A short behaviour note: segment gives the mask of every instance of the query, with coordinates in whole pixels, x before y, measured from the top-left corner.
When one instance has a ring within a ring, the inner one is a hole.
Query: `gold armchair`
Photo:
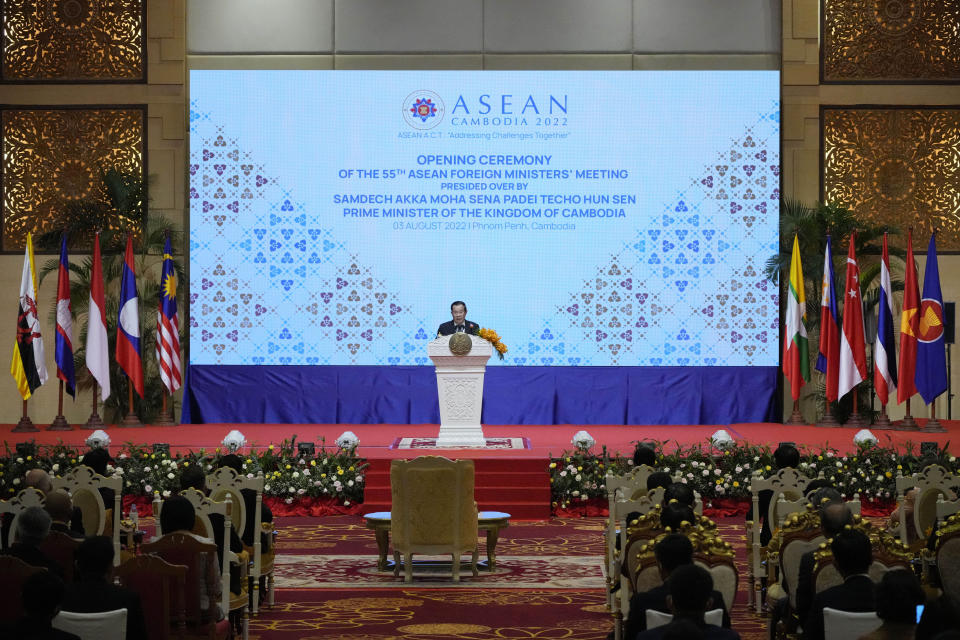
[[[478,511],[474,496],[474,463],[469,460],[452,460],[436,456],[423,456],[410,461],[394,460],[391,466],[391,491],[392,495],[391,526],[396,564],[394,576],[399,575],[400,558],[403,554],[405,582],[411,582],[413,577],[412,554],[451,554],[453,582],[459,582],[461,553],[468,552],[472,554],[473,575],[477,577],[478,539]]]

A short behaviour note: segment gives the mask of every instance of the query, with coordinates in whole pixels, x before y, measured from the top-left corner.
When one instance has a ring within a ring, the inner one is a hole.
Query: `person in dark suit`
[[[57,562],[50,558],[39,549],[40,544],[48,535],[52,521],[49,514],[42,507],[32,506],[20,513],[16,521],[16,541],[3,554],[19,558],[31,566],[42,567],[47,569],[62,579],[64,575],[63,569]]]
[[[95,448],[86,453],[81,460],[81,464],[90,467],[97,474],[105,477],[109,476],[107,468],[112,459],[106,449],[102,448]],[[103,500],[105,509],[114,509],[115,493],[113,489],[101,486],[98,490]]]
[[[0,638],[15,640],[81,640],[77,635],[51,627],[52,621],[59,612],[65,589],[63,581],[56,575],[48,571],[40,571],[27,578],[22,587],[22,598],[24,614],[9,630],[0,631]]]
[[[256,505],[256,491],[244,488],[241,492],[245,506],[245,511],[248,515],[245,521],[244,531],[240,534],[244,545],[253,546],[255,524],[252,520]],[[241,478],[245,475],[243,471],[243,462],[240,457],[235,454],[228,454],[221,457],[217,464],[218,468],[227,467],[232,468]],[[261,522],[268,523],[273,521],[272,511],[266,503],[261,503]],[[266,534],[261,534],[261,546],[267,546]]]
[[[821,640],[825,637],[823,609],[827,607],[850,612],[869,612],[875,610],[874,585],[868,573],[872,560],[872,551],[870,541],[866,534],[856,529],[845,529],[835,536],[830,544],[836,566],[844,580],[843,584],[830,588],[815,595],[808,615],[803,625],[804,640]]]
[[[59,490],[55,490],[46,494],[44,508],[51,517],[52,521],[50,531],[62,533],[76,539],[83,539],[84,535],[84,531],[75,529],[72,524],[74,509],[71,497],[65,491]]]
[[[480,329],[479,325],[466,319],[467,308],[465,302],[457,300],[451,304],[451,310],[452,320],[440,324],[437,333],[438,336],[448,336],[460,332],[476,335]]]
[[[667,580],[668,595],[667,604],[674,617],[670,624],[641,632],[633,637],[637,640],[662,640],[666,638],[682,638],[701,637],[707,640],[740,640],[740,635],[731,629],[705,623],[705,612],[717,606],[714,600],[713,580],[709,572],[703,568],[690,563],[676,568]],[[697,632],[689,631],[695,627]]]
[[[752,504],[746,518],[747,522],[759,517],[762,521],[760,542],[762,546],[766,546],[772,536],[770,524],[767,520],[770,503],[773,497],[773,492],[769,490],[764,490],[759,492],[759,514],[754,514]],[[781,444],[775,451],[773,455],[775,465],[778,471],[787,468],[795,468],[799,466],[800,460],[800,453],[793,444]],[[801,491],[806,492],[801,487]]]
[[[830,490],[835,496],[826,498],[829,502],[822,505],[820,511],[821,529],[825,538],[829,540],[844,530],[847,525],[853,524],[853,513],[843,501],[835,490]],[[804,621],[809,613],[814,594],[813,573],[815,565],[815,551],[811,550],[803,554],[801,558],[796,588],[797,618]],[[825,491],[821,495],[829,493]]]
[[[180,478],[181,490],[194,489],[206,495],[209,493],[205,485],[205,474],[199,465],[188,466],[182,473]],[[224,523],[224,515],[211,512],[208,516],[213,532],[213,537],[218,549],[218,559],[222,566],[223,561],[224,547],[223,531]],[[236,594],[241,593],[240,567],[235,564],[230,564],[231,591]],[[230,527],[230,550],[234,553],[238,554],[243,551],[243,543],[235,528]]]
[[[77,579],[73,584],[68,585],[61,606],[61,610],[79,613],[94,613],[112,611],[122,608],[127,608],[127,620],[125,637],[129,640],[148,638],[145,619],[139,594],[129,589],[113,584],[111,580],[114,552],[112,541],[107,536],[92,536],[85,539],[76,550]]]
[[[650,609],[666,613],[670,612],[667,600],[669,593],[669,580],[674,571],[680,567],[693,564],[693,546],[686,536],[674,533],[666,536],[656,544],[654,551],[660,573],[664,583],[645,592],[638,592],[631,597],[624,638],[632,639],[646,629],[646,611]],[[721,592],[711,589],[712,605],[710,609],[723,608],[723,626],[729,628],[731,620]]]

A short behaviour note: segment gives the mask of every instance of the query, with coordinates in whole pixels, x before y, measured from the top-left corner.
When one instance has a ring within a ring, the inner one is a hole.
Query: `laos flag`
[[[134,389],[142,398],[144,394],[141,354],[140,353],[140,336],[138,300],[134,267],[132,238],[128,235],[122,270],[115,359],[127,376]]]

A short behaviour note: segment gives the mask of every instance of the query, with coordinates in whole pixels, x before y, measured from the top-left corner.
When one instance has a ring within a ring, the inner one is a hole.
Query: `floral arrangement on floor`
[[[277,445],[262,447],[251,445],[248,450],[241,449],[236,452],[243,460],[243,470],[250,478],[262,471],[265,479],[264,493],[266,501],[271,504],[293,505],[299,501],[314,499],[347,506],[363,501],[365,461],[356,455],[356,440],[347,439],[339,446],[328,448],[321,439],[313,456],[298,456],[296,436]],[[206,472],[213,471],[217,457],[230,451],[219,448],[212,452],[203,450],[181,454],[153,451],[152,446],[129,443],[111,451],[114,462],[107,470],[124,478],[124,496],[141,497],[150,500],[157,491],[165,498],[180,490],[180,474],[191,465],[201,465]],[[0,457],[0,497],[7,500],[20,490],[24,473],[38,467],[54,475],[63,475],[78,464],[85,451],[63,445],[46,446],[29,443],[18,450],[12,450],[5,442],[5,451]]]
[[[508,350],[507,346],[502,342],[500,341],[500,337],[495,330],[491,329],[481,328],[477,335],[483,339],[491,343],[497,353],[500,360],[504,360],[504,355]]]
[[[709,442],[664,452],[664,443],[656,443],[657,469],[682,476],[681,481],[690,485],[707,501],[727,503],[731,499],[744,502],[750,498],[750,479],[753,474],[770,475],[774,470],[773,451],[768,447],[740,443],[721,450]],[[813,447],[800,446],[801,456],[800,470],[813,480],[821,471],[847,498],[858,492],[862,501],[875,503],[890,504],[896,499],[895,479],[898,472],[908,475],[920,470],[920,462],[925,459],[912,444],[900,448],[890,445],[863,445],[852,455],[841,455],[837,450],[825,446]],[[592,440],[581,439],[575,448],[551,460],[549,466],[553,509],[559,512],[577,507],[578,503],[595,503],[601,510],[607,503],[605,477],[608,473],[619,475],[631,471],[632,460],[619,455],[609,456],[605,446],[595,453]],[[954,473],[960,472],[960,463],[944,449],[938,456],[940,464]]]

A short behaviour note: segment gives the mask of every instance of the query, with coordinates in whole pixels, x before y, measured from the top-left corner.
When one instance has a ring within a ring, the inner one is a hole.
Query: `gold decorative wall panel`
[[[142,178],[146,175],[144,146],[146,122],[146,107],[134,106],[113,108],[35,108],[13,107],[0,109],[0,132],[2,136],[2,251],[22,250],[27,232],[37,234],[61,228],[70,207],[101,207],[110,200],[101,176],[110,169]],[[109,226],[131,228],[130,221],[118,220],[105,222]]]
[[[960,0],[821,0],[821,71],[823,83],[883,82],[900,83],[960,82]]]
[[[144,0],[1,0],[0,15],[2,26],[2,64],[0,68],[0,78],[5,82],[145,82]]]
[[[821,111],[822,189],[824,202],[842,205],[874,224],[896,226],[903,230],[912,225],[918,239],[938,229],[938,249],[960,252],[960,108],[876,107],[823,107]]]

